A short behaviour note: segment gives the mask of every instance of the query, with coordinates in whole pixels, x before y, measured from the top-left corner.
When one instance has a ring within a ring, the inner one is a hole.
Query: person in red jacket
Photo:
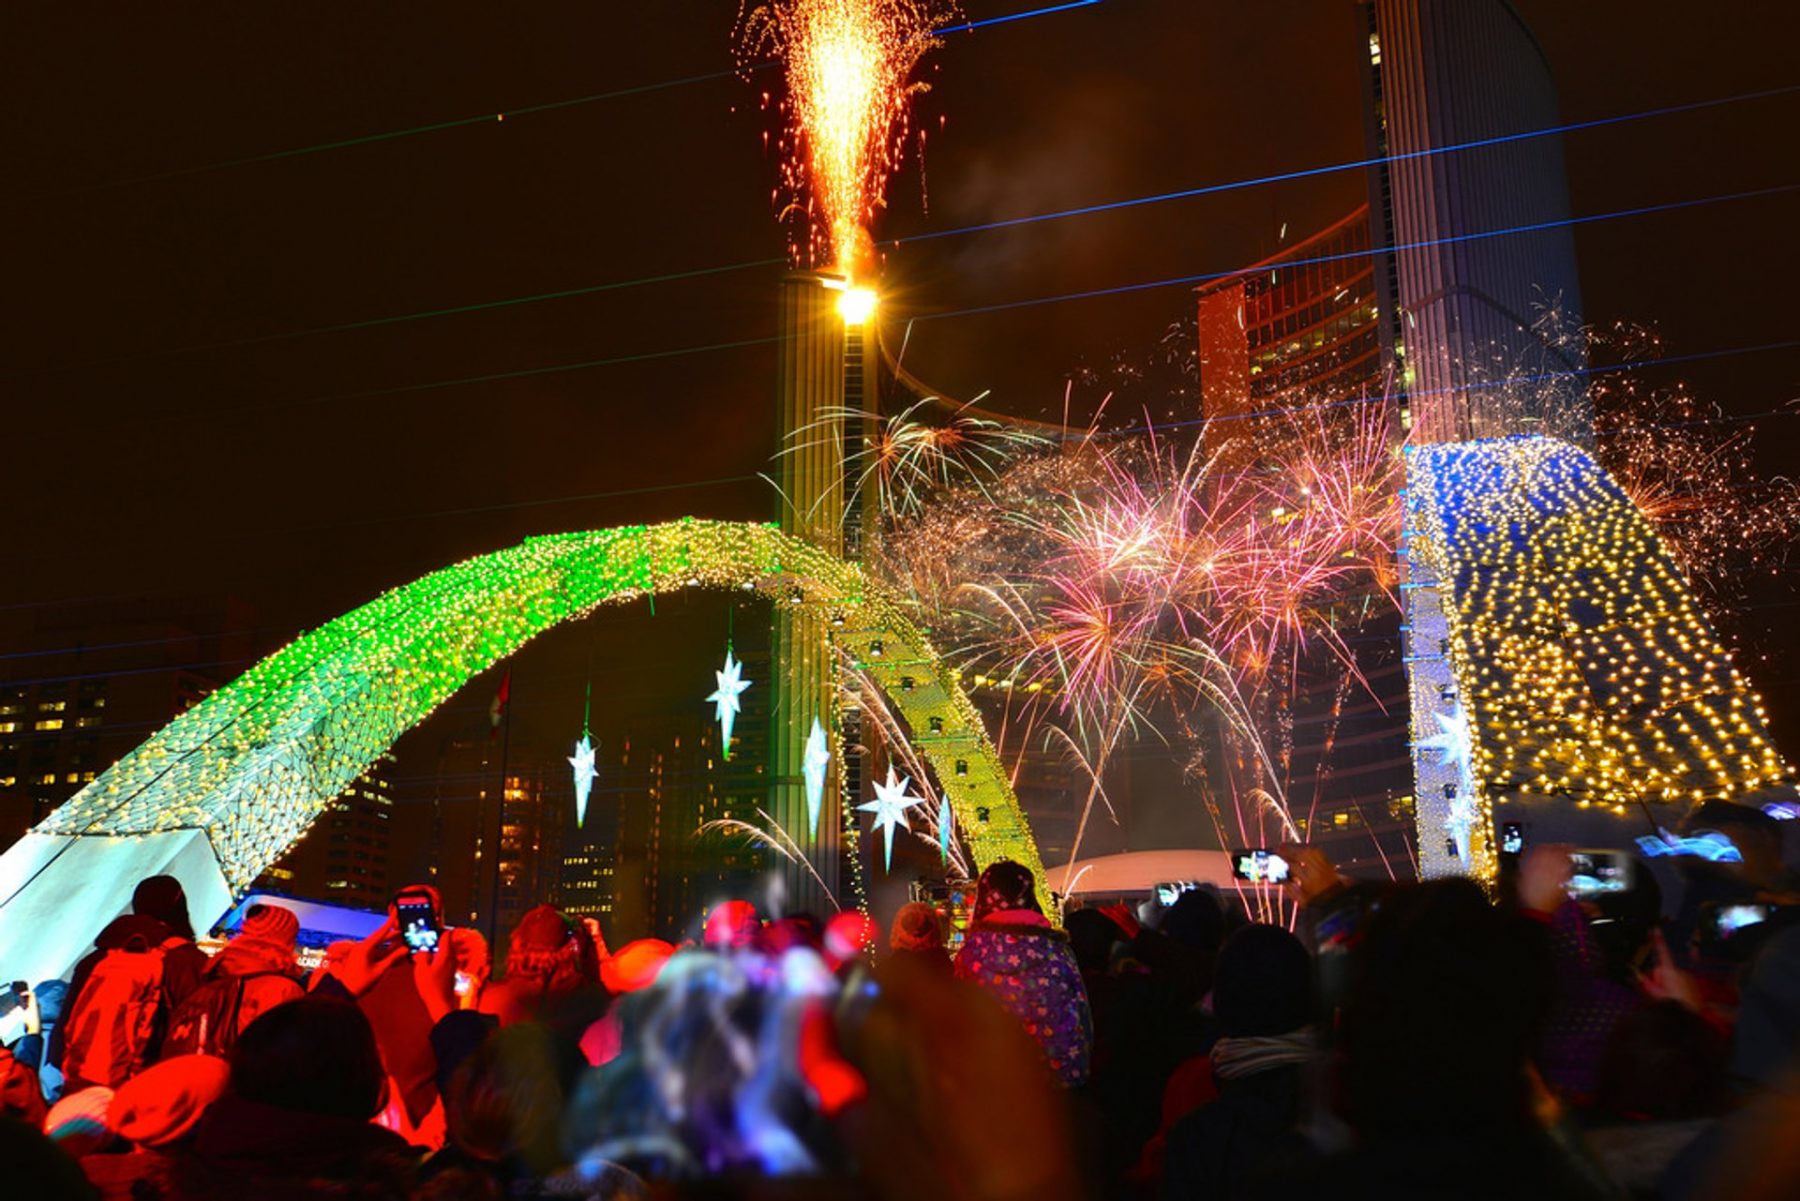
[[[96,938],[96,949],[80,961],[73,973],[63,1012],[65,1020],[58,1021],[50,1036],[47,1059],[68,1073],[73,1065],[65,1063],[70,1034],[94,1026],[93,997],[83,996],[96,970],[112,951],[152,955],[159,961],[154,1015],[141,1045],[131,1048],[132,1064],[119,1066],[117,1083],[136,1068],[156,1061],[171,1016],[198,986],[210,960],[196,945],[183,886],[174,876],[146,877],[133,891],[132,912],[113,919]],[[78,1071],[68,1085],[71,1089],[105,1081],[82,1080]],[[85,1070],[95,1072],[92,1062]]]

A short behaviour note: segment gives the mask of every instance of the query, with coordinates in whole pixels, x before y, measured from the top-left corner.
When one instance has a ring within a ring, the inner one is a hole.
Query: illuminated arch
[[[27,839],[36,846],[0,858],[0,948],[21,938],[18,899],[78,842],[143,842],[186,831],[185,854],[193,859],[202,831],[226,889],[240,892],[303,833],[320,811],[396,740],[474,677],[552,626],[583,617],[600,606],[695,586],[757,591],[780,603],[819,606],[829,619],[817,624],[883,691],[914,732],[917,750],[932,766],[978,865],[1009,857],[1043,873],[1034,840],[978,714],[918,628],[857,566],[763,525],[685,519],[671,523],[541,537],[431,573],[293,641],[165,727],[51,814]],[[84,887],[98,869],[66,867],[56,875]],[[82,846],[73,860],[99,864],[98,847]],[[39,912],[55,901],[39,886]]]

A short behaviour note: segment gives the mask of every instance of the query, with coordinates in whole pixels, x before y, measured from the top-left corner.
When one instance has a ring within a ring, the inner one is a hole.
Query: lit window
[[[68,772],[65,777],[64,783],[74,784],[79,782],[79,772]]]
[[[16,785],[17,781],[17,776],[5,776],[0,778],[0,788],[10,788]]]
[[[83,716],[76,718],[75,724],[77,728],[92,728],[99,725],[101,719],[96,716]]]
[[[97,708],[104,708],[106,704],[106,697],[95,697],[91,703],[92,707]]]
[[[60,718],[54,718],[52,719],[40,719],[34,723],[34,729],[39,731],[63,729],[64,724],[64,720]]]
[[[42,785],[48,785],[55,784],[57,780],[57,775],[53,771],[42,776],[38,782]]]
[[[96,778],[96,772],[91,770],[81,773],[81,781],[84,783],[92,783]]]
[[[43,701],[39,702],[37,707],[40,712],[61,712],[65,710],[66,706],[66,701],[56,700],[58,701]]]
[[[24,706],[17,703],[10,703],[8,704],[0,705],[0,715],[11,715],[23,712]]]
[[[0,733],[12,733],[17,731],[19,723],[10,721],[6,722],[0,722]]]

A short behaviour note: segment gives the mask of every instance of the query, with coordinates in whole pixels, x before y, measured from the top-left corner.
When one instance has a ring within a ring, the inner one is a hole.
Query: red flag
[[[489,705],[490,731],[490,740],[497,737],[500,726],[505,715],[510,696],[510,667],[504,675],[498,690]]]

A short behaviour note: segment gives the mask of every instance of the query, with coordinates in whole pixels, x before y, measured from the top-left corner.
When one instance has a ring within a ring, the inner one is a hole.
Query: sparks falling
[[[741,68],[747,72],[760,60],[771,55],[780,61],[786,85],[781,138],[783,214],[800,217],[804,230],[793,243],[795,258],[852,275],[872,263],[874,246],[868,229],[884,200],[886,183],[903,158],[911,133],[911,101],[929,86],[911,77],[922,56],[940,43],[930,31],[954,19],[957,8],[946,0],[776,0],[741,11],[738,25]]]

